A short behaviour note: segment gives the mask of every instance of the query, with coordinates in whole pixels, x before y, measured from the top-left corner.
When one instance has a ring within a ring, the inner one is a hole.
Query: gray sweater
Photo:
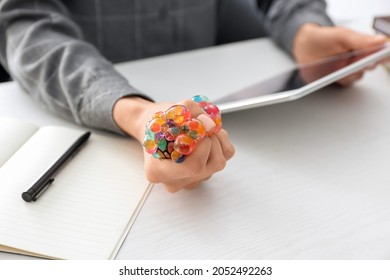
[[[17,82],[34,98],[54,112],[83,125],[112,131],[120,133],[112,118],[112,109],[116,101],[122,97],[132,95],[147,96],[130,85],[127,80],[114,70],[112,63],[126,61],[209,46],[239,40],[270,35],[281,47],[290,52],[292,41],[298,28],[304,23],[313,22],[322,25],[333,24],[325,12],[326,7],[325,0],[276,0],[272,1],[250,0],[94,0],[0,0],[0,62]]]

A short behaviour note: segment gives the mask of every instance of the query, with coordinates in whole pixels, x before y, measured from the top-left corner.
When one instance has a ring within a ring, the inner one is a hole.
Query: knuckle
[[[194,117],[198,115],[202,112],[202,110],[196,102],[190,99],[186,99],[180,102],[180,103],[186,107],[190,110],[193,116]]]
[[[196,104],[197,103],[190,99],[185,99],[180,103],[190,109],[194,107]]]
[[[191,177],[204,173],[205,167],[201,162],[194,162],[188,170],[189,174]]]

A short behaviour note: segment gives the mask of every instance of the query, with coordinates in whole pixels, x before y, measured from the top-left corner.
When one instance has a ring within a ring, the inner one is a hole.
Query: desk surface
[[[224,115],[224,126],[229,132],[236,149],[236,155],[228,164],[227,168],[195,190],[169,194],[156,184],[147,200],[118,255],[117,259],[390,259],[390,178],[388,174],[390,163],[390,127],[387,122],[390,118],[390,74],[381,67],[364,76],[363,80],[349,88],[329,87],[297,101]],[[131,76],[133,83],[158,99],[166,92],[177,99],[190,96],[186,90],[210,74],[199,67],[188,67],[184,74],[172,67],[172,61],[178,66],[193,66],[194,60],[199,65],[206,63],[216,71],[221,66],[221,72],[215,72],[214,77],[197,90],[213,96],[219,94],[218,90],[227,91],[252,83],[254,78],[253,69],[262,65],[261,60],[256,59],[262,52],[251,52],[251,60],[235,58],[241,52],[265,47],[262,39],[247,42],[181,54],[172,59],[159,58],[119,65],[118,69]],[[64,121],[38,108],[13,82],[0,85],[0,111],[2,115],[15,116],[24,116],[41,124],[53,123],[64,124]],[[223,56],[227,62],[244,63],[244,67],[230,71],[224,65]],[[292,63],[277,51],[273,54],[279,66]],[[0,253],[0,259],[28,258]],[[182,81],[178,84],[166,83],[167,73],[171,73],[170,78]],[[151,84],[142,77],[146,76],[154,78],[155,83]]]

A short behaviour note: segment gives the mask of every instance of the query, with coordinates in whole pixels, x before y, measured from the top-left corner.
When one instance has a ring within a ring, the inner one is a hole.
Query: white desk
[[[296,101],[223,116],[224,124],[236,148],[236,154],[223,172],[219,173],[198,189],[171,194],[166,192],[159,186],[154,187],[118,255],[117,259],[390,259],[390,179],[389,173],[390,159],[390,93],[390,74],[382,68],[378,68],[353,87],[344,89],[331,87]],[[181,54],[167,58],[156,58],[117,66],[132,78],[133,83],[158,99],[163,99],[159,93],[178,99],[191,96],[193,87],[206,80],[194,93],[204,93],[210,96],[217,96],[220,90],[231,90],[236,87],[251,84],[257,76],[252,69],[261,69],[261,63],[258,59],[263,53],[254,51],[269,43],[259,40]],[[16,116],[22,115],[43,124],[49,122],[60,123],[64,122],[41,110],[37,112],[37,107],[14,83],[0,84],[0,111],[2,115]],[[274,52],[273,68],[284,67],[290,63],[287,57]],[[0,259],[27,257],[0,253]],[[181,64],[186,71],[178,70]],[[240,68],[229,69],[233,65]],[[21,111],[20,106],[27,109]]]

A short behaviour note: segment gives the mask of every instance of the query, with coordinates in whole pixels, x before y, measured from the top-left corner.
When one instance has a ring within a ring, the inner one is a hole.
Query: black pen
[[[58,169],[64,165],[66,161],[70,159],[88,139],[91,133],[92,132],[87,132],[80,136],[76,141],[44,174],[35,182],[33,186],[26,191],[22,193],[23,200],[27,202],[36,201],[50,185],[54,180],[52,177]]]

